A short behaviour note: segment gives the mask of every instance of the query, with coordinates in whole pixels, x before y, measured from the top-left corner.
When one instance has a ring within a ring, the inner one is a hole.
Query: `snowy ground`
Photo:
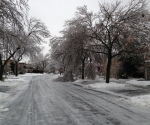
[[[0,81],[0,115],[1,113],[2,112],[6,112],[10,110],[7,108],[7,104],[8,106],[10,102],[11,104],[11,101],[15,100],[22,92],[24,89],[28,87],[29,83],[33,76],[41,75],[42,74],[38,74],[26,73],[28,74],[20,75],[17,77],[16,77],[12,75],[7,76],[7,78],[3,81],[5,82]]]
[[[130,96],[125,97],[121,94],[114,91],[125,89],[123,88],[127,87],[129,88],[134,87],[128,83],[125,83],[130,81],[123,80],[119,80],[111,79],[112,86],[103,84],[98,90],[92,90],[92,87],[88,87],[89,85],[94,86],[95,82],[97,87],[99,83],[104,83],[104,79],[88,80],[83,81],[79,80],[75,82],[54,82],[53,79],[59,76],[57,75],[49,74],[38,76],[31,74],[26,75],[22,75],[17,78],[12,77],[4,82],[1,82],[0,89],[2,96],[0,102],[0,125],[150,125],[150,108],[137,105],[135,103],[131,103]],[[80,83],[84,87],[78,86]]]
[[[131,79],[127,80],[123,79],[110,79],[110,83],[108,84],[106,84],[104,79],[102,78],[98,78],[94,81],[90,80],[78,80],[74,83],[77,84],[82,84],[82,86],[88,89],[93,89],[98,91],[102,91],[107,93],[117,95],[121,97],[122,97],[121,101],[127,101],[127,102],[146,107],[150,107],[150,81],[141,80],[135,79]],[[136,92],[140,90],[141,91],[131,96],[127,96],[123,94],[119,93],[122,91],[127,92],[133,91],[134,90]],[[145,93],[143,93],[142,89],[147,89]]]
[[[127,96],[117,92],[124,91],[131,91],[134,89],[136,92],[138,88],[135,87],[149,88],[148,87],[150,88],[150,81],[139,80],[137,79],[132,79],[128,80],[122,79],[116,80],[118,79],[111,79],[109,84],[106,84],[104,79],[102,78],[96,78],[96,80],[86,80],[88,79],[83,80],[79,80],[75,81],[75,84],[79,84],[88,89],[93,89],[98,91],[102,91],[107,93],[117,95],[123,98],[121,100],[138,105],[149,107],[150,107],[150,93],[138,94],[131,97],[132,96]],[[41,75],[43,74],[38,74],[27,73],[27,74],[17,76],[19,77],[12,76],[8,76],[8,78],[4,80],[6,81],[4,82],[0,81],[0,101],[7,100],[9,97],[10,99],[10,94],[12,94],[10,90],[15,90],[19,91],[23,89],[28,86],[29,82],[33,76]],[[1,111],[3,106],[2,106],[0,102],[0,109]],[[54,77],[57,77],[59,75],[54,75]]]

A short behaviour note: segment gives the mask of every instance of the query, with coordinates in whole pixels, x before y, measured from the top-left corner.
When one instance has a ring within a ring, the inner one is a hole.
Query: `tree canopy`
[[[44,38],[46,38],[50,36],[50,34],[47,28],[43,22],[38,19],[34,18],[32,18],[28,19],[28,1],[26,0],[1,0],[0,5],[0,12],[1,10],[0,18],[0,80],[2,80],[2,76],[4,72],[4,68],[9,60],[13,57],[16,61],[20,61],[21,60],[23,55],[29,55],[27,56],[34,54],[39,51],[39,47],[40,48],[38,44],[42,44],[40,43],[44,42]]]
[[[102,58],[106,58],[107,62],[106,73],[106,83],[109,83],[110,73],[112,58],[117,57],[123,54],[128,53],[137,53],[141,51],[145,45],[149,44],[149,34],[150,28],[149,19],[149,12],[147,8],[146,0],[132,0],[125,5],[123,5],[120,0],[112,4],[104,3],[99,3],[99,10],[97,13],[89,12],[87,6],[79,7],[78,6],[76,14],[74,18],[68,21],[66,21],[65,28],[63,33],[63,37],[61,39],[61,43],[56,40],[57,45],[52,47],[53,55],[58,55],[63,59],[58,59],[58,61],[62,60],[66,59],[68,67],[73,70],[76,65],[83,65],[80,59],[85,57],[85,59],[90,60],[91,64],[102,63],[96,59],[97,56]],[[67,72],[67,70],[64,71]],[[54,43],[55,39],[53,42]]]

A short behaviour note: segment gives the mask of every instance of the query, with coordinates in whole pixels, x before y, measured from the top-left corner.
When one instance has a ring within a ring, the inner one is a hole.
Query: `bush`
[[[142,72],[141,74],[138,68],[143,67],[144,63],[144,59],[142,55],[137,54],[133,54],[131,55],[123,55],[119,58],[120,64],[120,69],[118,70],[117,77],[119,78],[123,78],[134,77],[136,78],[144,76],[143,74],[142,76]]]

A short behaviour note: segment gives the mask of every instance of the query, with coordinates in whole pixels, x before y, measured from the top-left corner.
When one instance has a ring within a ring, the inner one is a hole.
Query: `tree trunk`
[[[16,65],[16,70],[15,75],[18,76],[18,61],[14,62],[16,63],[15,67]]]
[[[85,63],[85,59],[82,59],[82,79],[84,79],[84,76],[85,72],[84,74]]]
[[[2,81],[3,71],[2,58],[1,53],[0,55],[0,81]]]
[[[109,83],[110,76],[111,64],[112,59],[111,52],[111,50],[108,55],[108,59],[106,73],[106,83]]]
[[[2,81],[3,73],[3,68],[1,68],[0,71],[0,81]]]

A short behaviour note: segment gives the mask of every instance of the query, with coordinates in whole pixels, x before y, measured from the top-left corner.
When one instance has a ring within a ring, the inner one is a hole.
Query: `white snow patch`
[[[86,85],[87,88],[100,89],[106,89],[107,90],[112,89],[116,88],[114,89],[118,88],[122,88],[125,87],[125,84],[120,84],[113,82],[108,83],[110,84],[104,83],[96,83],[88,85]]]
[[[138,105],[146,107],[144,106],[149,107],[150,107],[150,95],[143,95],[139,96],[132,97],[128,100],[131,102]]]
[[[9,110],[9,108],[7,108],[2,105],[0,107],[0,112],[8,112]]]
[[[7,76],[7,77],[4,82],[0,81],[0,86],[16,86],[27,83],[31,80],[32,76],[36,76],[43,75],[43,74],[27,73],[26,74],[20,75],[16,77],[16,76],[11,75]]]
[[[131,80],[130,80],[125,83],[128,84],[135,86],[142,86],[143,87],[150,86],[150,81],[146,81],[142,80],[144,81],[139,81],[135,79]]]
[[[74,81],[74,83],[79,83],[87,80],[77,79],[79,80]]]
[[[115,93],[109,90],[129,90],[134,88],[130,86],[134,86],[145,87],[150,86],[150,81],[139,80],[137,79],[126,80],[118,79],[120,80],[114,79],[110,79],[111,82],[107,84],[108,83],[105,83],[104,79],[100,78],[99,79],[97,84],[97,82],[93,84],[85,85],[81,84],[86,88],[93,89],[104,92],[118,96],[120,95],[121,99],[120,97],[119,100],[124,101],[126,101],[133,104],[138,105],[145,107],[150,107],[150,93],[149,95],[145,95],[135,96],[131,97],[122,95],[119,93]],[[77,83],[79,84],[84,81],[86,81],[90,83],[91,80],[87,80],[87,79],[85,80],[78,80],[74,83],[77,84]]]

